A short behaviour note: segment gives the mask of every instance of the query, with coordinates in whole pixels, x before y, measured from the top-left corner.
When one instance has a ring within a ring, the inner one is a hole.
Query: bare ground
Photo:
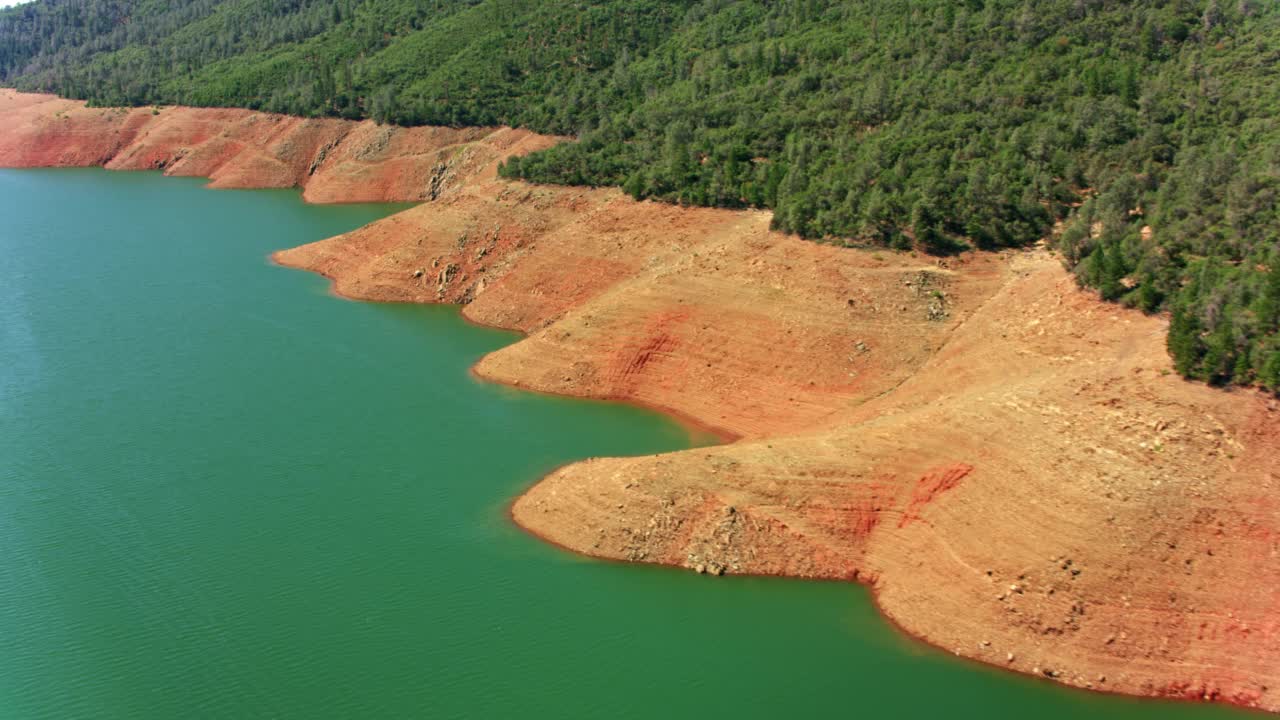
[[[1275,399],[1253,391],[1226,392],[1179,380],[1164,351],[1165,321],[1103,303],[1079,289],[1045,249],[936,259],[818,245],[769,231],[768,213],[684,208],[632,201],[616,191],[536,187],[494,179],[500,159],[557,142],[520,130],[385,129],[369,123],[296,119],[238,110],[92,110],[73,102],[0,91],[0,166],[99,165],[208,176],[216,187],[301,186],[310,201],[416,200],[431,201],[348,234],[277,254],[279,263],[323,273],[347,297],[385,301],[461,303],[468,319],[527,332],[526,338],[483,359],[475,371],[485,378],[535,390],[626,400],[666,409],[737,440],[724,446],[639,458],[590,460],[560,469],[517,500],[511,512],[520,525],[563,546],[601,557],[668,564],[712,574],[751,573],[857,580],[872,585],[882,610],[904,630],[962,656],[1096,690],[1218,701],[1280,711],[1280,410]]]

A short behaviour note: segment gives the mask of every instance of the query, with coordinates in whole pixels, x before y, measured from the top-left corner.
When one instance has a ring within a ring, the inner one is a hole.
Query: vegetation
[[[812,238],[951,252],[962,247],[1014,247],[1052,234],[1078,278],[1108,299],[1173,315],[1168,345],[1181,373],[1208,381],[1280,388],[1280,8],[1267,0],[736,0],[610,0],[594,3],[503,0],[41,0],[0,13],[0,81],[25,89],[51,91],[101,104],[169,103],[240,106],[304,115],[363,117],[400,124],[514,124],[578,139],[506,165],[504,174],[542,182],[621,186],[631,195],[689,204],[773,208],[777,227]]]

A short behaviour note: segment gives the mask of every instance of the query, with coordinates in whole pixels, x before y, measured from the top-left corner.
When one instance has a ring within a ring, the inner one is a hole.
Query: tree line
[[[1080,282],[1110,299],[1151,312],[1170,311],[1169,350],[1183,375],[1219,384],[1254,384],[1280,391],[1280,225],[1276,200],[1280,184],[1280,7],[1264,0],[609,0],[591,3],[538,0],[179,0],[161,3],[120,0],[39,0],[0,13],[0,81],[25,89],[50,91],[104,105],[162,103],[247,107],[300,115],[364,118],[405,125],[517,125],[577,139],[504,165],[503,175],[550,183],[620,186],[633,196],[686,204],[773,209],[775,226],[817,241],[913,248],[933,253],[1016,246],[1051,236]]]

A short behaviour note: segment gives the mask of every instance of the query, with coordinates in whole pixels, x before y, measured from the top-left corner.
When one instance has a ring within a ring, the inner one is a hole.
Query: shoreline
[[[347,126],[239,111],[167,108],[126,139],[105,125],[131,115],[0,91],[0,117],[16,117],[8,144],[0,136],[0,166],[22,160],[194,174],[212,168],[210,187],[275,187],[301,177],[305,202],[334,202],[348,191],[357,203],[373,185],[390,201],[422,192],[424,179],[438,178],[445,191],[428,202],[336,238],[270,255],[272,263],[325,275],[332,293],[348,300],[466,305],[465,321],[521,334],[471,367],[474,378],[527,391],[637,405],[733,442],[668,454],[570,463],[528,488],[506,506],[511,521],[542,541],[595,558],[686,567],[709,562],[731,574],[858,581],[869,586],[877,612],[913,640],[986,665],[1099,692],[1280,711],[1280,599],[1247,588],[1280,588],[1280,563],[1266,561],[1270,538],[1280,536],[1280,505],[1269,499],[1280,471],[1277,404],[1253,390],[1229,394],[1169,377],[1162,321],[1098,301],[1073,287],[1055,260],[1037,251],[936,261],[805,243],[767,230],[767,214],[683,208],[631,201],[616,191],[541,187],[495,180],[492,170],[503,155],[557,141],[517,131],[476,131],[463,160],[452,150],[444,174],[424,131]],[[392,147],[384,156],[333,156],[327,140],[337,131]],[[214,143],[182,123],[210,113],[246,139]],[[408,149],[414,172],[392,171]],[[1085,687],[1104,672],[1107,688]]]
[[[886,610],[880,600],[879,589],[874,581],[868,582],[855,577],[840,578],[798,577],[774,573],[734,573],[723,577],[763,578],[789,581],[855,585],[867,592],[876,615],[906,641],[946,656],[953,662],[958,661],[1001,674],[1007,674],[1039,683],[1061,686],[1050,677],[1019,671],[1008,666],[981,660],[948,650],[942,645],[901,625]],[[671,409],[615,397],[588,397],[535,389],[489,377],[479,372],[479,360],[468,368],[468,376],[479,382],[535,394],[587,402],[615,403],[661,414],[683,427],[692,437],[699,433],[716,438],[716,445],[728,445],[743,439],[739,435],[707,424]],[[551,469],[503,504],[505,520],[513,527],[534,540],[562,552],[603,563],[631,566],[640,563],[574,548],[517,520],[514,510],[516,504],[544,479],[564,468],[585,461],[571,461]],[[277,250],[266,256],[269,263],[280,268],[320,275],[328,282],[327,291],[330,296],[348,302],[370,302],[341,292],[335,279],[326,274],[285,263],[277,256],[285,250]],[[1101,688],[1070,687],[1070,691],[1178,704],[1208,705],[1213,703],[1182,697],[1147,697]],[[463,304],[446,304],[466,323],[475,327],[513,333],[517,336],[512,345],[527,337],[527,333],[507,327],[485,323],[468,317]],[[680,565],[664,563],[645,563],[672,572],[690,570]],[[1263,716],[1272,713],[1252,707],[1233,705],[1239,709]],[[417,305],[422,304],[407,301],[373,301],[385,304]]]
[[[732,573],[722,577],[710,576],[710,579],[732,582],[734,578],[752,578],[796,582],[852,585],[867,593],[876,616],[906,643],[915,645],[946,657],[947,662],[959,662],[981,670],[1000,675],[1008,675],[1024,681],[1047,685],[1066,692],[1091,694],[1114,698],[1122,698],[1137,703],[1152,702],[1173,705],[1196,705],[1203,706],[1224,705],[1244,714],[1259,717],[1273,717],[1273,712],[1257,707],[1178,696],[1146,696],[1105,688],[1072,686],[1056,681],[1052,677],[1022,671],[997,663],[985,661],[955,652],[903,626],[888,613],[881,602],[879,588],[876,583],[852,577],[847,578],[799,577],[770,573]],[[650,565],[666,572],[686,572],[690,569],[676,564],[655,563],[642,563],[593,553],[571,547],[520,522],[514,517],[514,507],[525,494],[539,483],[540,478],[503,504],[505,518],[510,525],[529,537],[556,550],[596,562],[625,566]],[[583,461],[573,461],[551,470],[547,475],[553,474],[562,468]],[[480,377],[483,382],[495,383]],[[461,311],[461,306],[450,306]]]
[[[693,439],[700,435],[714,438],[713,446],[728,445],[741,440],[741,436],[727,429],[720,428],[674,409],[621,397],[584,396],[539,389],[488,377],[478,370],[483,358],[468,368],[468,375],[475,380],[488,384],[511,388],[528,393],[587,402],[596,402],[622,405],[663,415],[679,426]],[[360,298],[345,294],[338,289],[332,277],[283,262],[277,256],[282,250],[271,252],[266,258],[269,263],[277,267],[319,275],[328,281],[328,295],[349,302],[369,302]],[[517,334],[517,338],[513,343],[525,338],[527,334],[513,328],[490,324],[468,317],[464,311],[465,305],[451,303],[438,305],[454,308],[461,319],[468,324],[480,328]],[[418,305],[424,304],[407,301],[376,301],[385,304]]]

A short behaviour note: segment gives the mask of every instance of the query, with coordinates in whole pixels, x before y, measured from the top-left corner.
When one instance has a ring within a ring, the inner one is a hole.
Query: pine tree
[[[1201,371],[1204,347],[1200,337],[1202,328],[1198,317],[1188,309],[1188,302],[1180,301],[1174,306],[1167,338],[1167,346],[1178,372],[1184,376],[1198,376]]]

